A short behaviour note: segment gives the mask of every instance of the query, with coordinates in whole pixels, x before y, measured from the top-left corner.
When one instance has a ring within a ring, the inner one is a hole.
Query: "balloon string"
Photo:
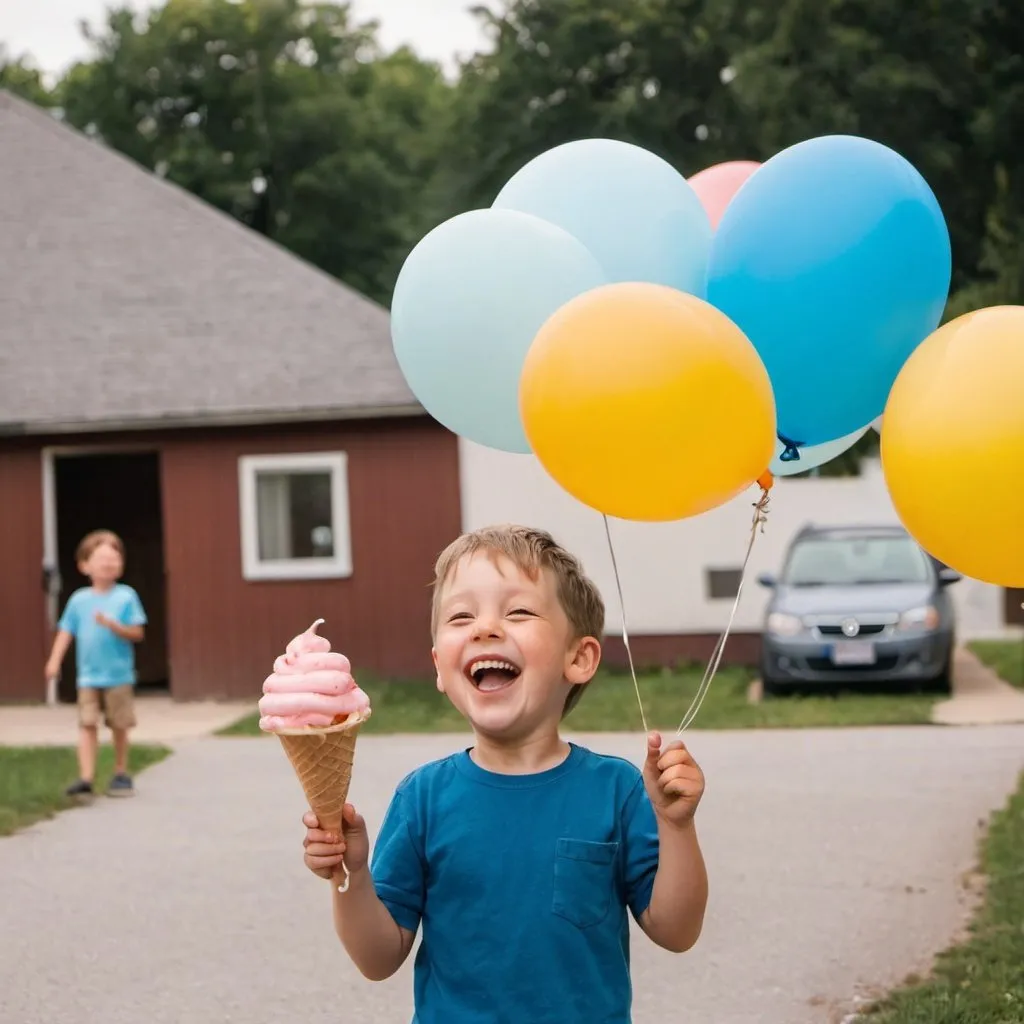
[[[680,735],[692,723],[700,709],[720,665],[726,643],[731,632],[740,602],[751,556],[758,532],[763,533],[770,502],[769,487],[762,484],[762,493],[758,501],[754,503],[754,512],[749,539],[734,602],[725,628],[716,644],[696,695],[676,731],[676,735]]]
[[[641,696],[628,634],[626,611],[624,602],[622,585],[611,535],[608,516],[603,514],[603,518],[605,529],[620,606],[622,636],[631,676],[639,707],[642,725],[644,733],[648,733],[648,726]]]

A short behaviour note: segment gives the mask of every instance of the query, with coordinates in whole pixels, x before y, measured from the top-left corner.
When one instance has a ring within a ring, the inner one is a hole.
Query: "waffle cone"
[[[317,815],[321,829],[340,832],[342,824],[342,813],[348,795],[358,732],[369,716],[368,712],[351,715],[342,723],[322,729],[308,728],[282,731],[276,733],[304,790],[310,809]]]

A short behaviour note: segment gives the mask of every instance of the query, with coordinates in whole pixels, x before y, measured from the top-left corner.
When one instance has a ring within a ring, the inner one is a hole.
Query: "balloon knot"
[[[799,448],[805,444],[801,441],[794,441],[780,434],[778,435],[779,441],[784,445],[784,450],[780,457],[780,461],[784,463],[788,463],[800,461],[800,457]]]
[[[770,503],[770,487],[764,487],[762,484],[762,492],[759,500],[753,503],[754,513],[752,527],[754,531],[760,530],[763,534],[765,525],[767,522]]]

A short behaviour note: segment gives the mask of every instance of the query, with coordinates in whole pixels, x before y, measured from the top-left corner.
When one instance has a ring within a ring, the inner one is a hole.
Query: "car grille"
[[[874,664],[854,667],[857,673],[882,673],[894,670],[898,662],[898,656],[879,656]],[[809,669],[816,672],[848,672],[852,670],[849,666],[835,665],[831,659],[823,657],[807,657],[806,662]]]
[[[865,636],[876,635],[882,633],[886,627],[885,624],[875,623],[869,624],[860,624],[859,629],[858,636]],[[844,635],[842,626],[838,624],[817,625],[818,632],[823,636],[842,636]]]

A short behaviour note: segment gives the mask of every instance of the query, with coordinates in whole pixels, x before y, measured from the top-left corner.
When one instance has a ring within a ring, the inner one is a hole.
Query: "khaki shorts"
[[[136,725],[133,685],[128,684],[110,687],[80,687],[77,692],[77,702],[80,727],[98,727],[103,712],[108,727],[117,730],[128,730]]]

